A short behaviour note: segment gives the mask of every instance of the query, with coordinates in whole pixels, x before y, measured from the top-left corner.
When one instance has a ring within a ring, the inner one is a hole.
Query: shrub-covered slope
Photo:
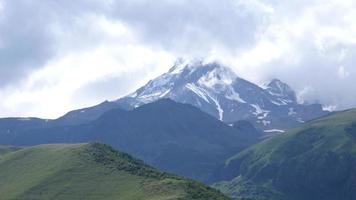
[[[242,199],[250,199],[319,200],[356,200],[356,109],[336,113],[310,122],[300,128],[293,130],[288,133],[262,142],[242,152],[228,160],[224,168],[219,175],[228,181],[215,184],[215,186],[231,196]]]

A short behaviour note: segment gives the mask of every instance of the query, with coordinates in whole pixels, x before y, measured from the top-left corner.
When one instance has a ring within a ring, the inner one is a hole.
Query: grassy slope
[[[235,179],[229,182],[222,182],[215,185],[224,192],[232,196],[237,197],[241,196],[247,199],[320,199],[349,199],[356,198],[356,192],[351,188],[356,186],[356,109],[330,115],[320,119],[311,121],[304,126],[288,133],[265,141],[251,147],[228,160],[226,164],[225,170],[229,173],[234,175]]]
[[[0,196],[2,200],[6,200],[21,199],[21,200],[34,199],[38,200],[45,199],[108,199],[131,200],[148,199],[146,200],[180,199],[227,199],[218,192],[199,183],[172,175],[160,172],[148,166],[126,154],[119,153],[107,146],[95,143],[92,144],[54,145],[45,145],[27,148],[10,153],[6,153],[0,160]]]

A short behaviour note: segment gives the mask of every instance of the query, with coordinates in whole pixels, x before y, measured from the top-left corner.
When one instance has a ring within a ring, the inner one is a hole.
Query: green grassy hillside
[[[121,153],[114,150],[108,146],[96,143],[89,144],[53,145],[45,145],[26,148],[10,152],[12,148],[6,147],[0,148],[0,193],[0,200],[14,200],[16,199],[27,200],[55,199],[53,200],[80,199],[90,200],[95,199],[136,200],[144,199],[149,200],[187,199],[228,199],[219,192],[204,185],[194,181],[158,171],[139,160],[135,159],[127,154]]]
[[[228,160],[225,167],[220,174],[221,177],[229,181],[222,182],[214,185],[225,193],[238,199],[251,199],[318,200],[356,200],[356,109],[333,114],[310,122],[300,128],[293,130],[288,133],[265,141],[251,147]]]

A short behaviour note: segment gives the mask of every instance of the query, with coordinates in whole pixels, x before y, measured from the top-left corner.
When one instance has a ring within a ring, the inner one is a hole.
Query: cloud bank
[[[293,0],[289,1],[275,0],[183,0],[179,1],[167,0],[154,1],[142,0],[96,0],[60,1],[0,0],[0,99],[0,116],[34,116],[55,118],[72,109],[95,104],[107,99],[111,100],[121,97],[152,78],[168,70],[177,58],[200,58],[208,60],[216,60],[230,66],[242,77],[260,84],[274,78],[278,78],[286,82],[298,91],[299,101],[320,102],[333,109],[343,109],[356,106],[356,92],[354,84],[356,77],[356,12],[356,3],[351,0]]]

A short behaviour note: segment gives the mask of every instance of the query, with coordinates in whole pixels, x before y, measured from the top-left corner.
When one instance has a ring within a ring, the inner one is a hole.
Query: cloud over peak
[[[192,58],[202,58],[206,60],[216,60],[231,67],[242,77],[255,82],[261,83],[273,78],[280,78],[297,90],[301,99],[311,102],[317,101],[341,109],[355,106],[356,92],[352,86],[356,76],[356,21],[356,3],[352,0],[309,0],[273,1],[261,0],[184,0],[180,1],[164,0],[157,1],[139,0],[100,0],[56,1],[0,0],[0,96],[3,100],[0,104],[1,116],[29,116],[56,117],[71,109],[91,105],[107,99],[114,99],[130,92],[146,81],[168,70],[178,57]]]

